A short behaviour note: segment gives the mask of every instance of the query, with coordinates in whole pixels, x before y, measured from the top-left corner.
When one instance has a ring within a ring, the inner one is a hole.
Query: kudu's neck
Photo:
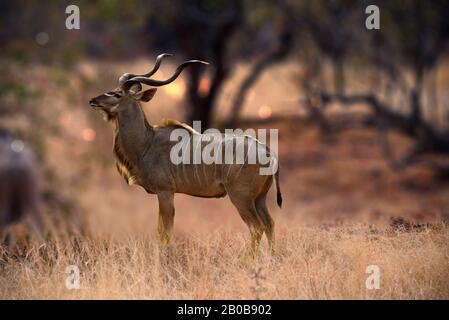
[[[114,143],[119,143],[121,148],[126,155],[127,158],[135,164],[137,164],[146,149],[149,147],[153,133],[151,125],[148,122],[143,111],[136,100],[129,100],[122,102],[127,104],[127,106],[118,112],[116,120],[115,136],[116,142]]]

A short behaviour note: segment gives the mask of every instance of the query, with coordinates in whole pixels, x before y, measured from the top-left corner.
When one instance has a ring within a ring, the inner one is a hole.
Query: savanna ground
[[[98,65],[83,65],[61,91],[47,84],[42,95],[43,113],[55,115],[64,128],[62,132],[51,134],[46,139],[49,162],[63,187],[65,196],[76,200],[76,211],[83,225],[83,232],[68,232],[63,224],[57,224],[48,219],[49,231],[46,242],[17,243],[14,249],[0,251],[0,298],[5,299],[335,299],[449,299],[449,229],[444,222],[449,217],[449,186],[439,180],[426,167],[414,166],[402,172],[394,172],[387,166],[378,142],[378,134],[370,129],[350,129],[331,139],[323,137],[315,126],[292,116],[287,120],[266,122],[263,127],[279,129],[279,155],[281,166],[281,185],[284,201],[282,210],[275,206],[274,191],[269,194],[268,205],[276,222],[277,243],[275,257],[269,257],[264,239],[259,258],[252,264],[246,263],[244,258],[248,235],[246,228],[228,199],[203,199],[177,195],[175,199],[176,214],[173,244],[170,248],[159,247],[156,236],[157,200],[137,187],[128,187],[115,171],[111,150],[111,131],[87,105],[87,99],[115,85],[115,73],[139,71],[145,62],[139,61],[130,66],[119,66],[107,72]],[[282,67],[273,70],[271,75],[261,79],[250,96],[245,114],[268,118],[272,112],[296,113],[298,97],[286,93],[295,91],[287,76],[290,68]],[[179,118],[183,111],[181,98],[185,90],[181,81],[160,91],[154,100],[145,107],[150,122],[157,122],[163,117]],[[68,290],[65,285],[68,265],[77,265],[81,271],[80,290]],[[365,285],[368,265],[377,265],[380,270],[380,289],[368,290]],[[35,85],[50,77],[61,77],[60,70],[44,70],[38,68],[30,71]],[[391,135],[391,140],[397,154],[404,153],[410,141],[398,135]],[[224,112],[230,83],[220,98]],[[392,220],[401,217],[407,222],[392,226]],[[17,226],[15,232],[20,235],[22,226]],[[272,78],[288,80],[270,82]]]

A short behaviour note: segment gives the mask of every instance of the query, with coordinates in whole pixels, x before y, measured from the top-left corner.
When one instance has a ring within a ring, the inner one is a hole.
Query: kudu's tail
[[[282,208],[282,196],[280,188],[279,179],[279,168],[278,166],[276,173],[274,175],[276,187],[277,193],[277,203],[280,208]]]

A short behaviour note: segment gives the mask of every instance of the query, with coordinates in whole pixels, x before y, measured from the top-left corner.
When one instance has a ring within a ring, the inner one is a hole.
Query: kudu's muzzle
[[[90,107],[95,108],[95,107],[99,107],[99,105],[95,100],[95,98],[94,98],[90,100],[89,103]]]

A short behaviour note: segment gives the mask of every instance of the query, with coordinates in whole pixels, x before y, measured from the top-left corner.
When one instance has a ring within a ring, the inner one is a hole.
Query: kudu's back
[[[259,174],[261,167],[266,167],[268,164],[261,164],[258,155],[254,155],[252,162],[249,155],[253,151],[264,154],[276,160],[270,153],[269,148],[252,137],[245,135],[240,136],[221,134],[200,134],[185,124],[180,123],[174,120],[166,120],[164,125],[154,127],[151,151],[144,155],[143,162],[144,176],[148,177],[144,182],[145,187],[156,193],[158,189],[169,187],[172,191],[202,197],[224,197],[233,184],[263,184],[267,178]],[[172,131],[176,130],[180,130],[179,134]],[[174,138],[183,136],[181,140]]]

